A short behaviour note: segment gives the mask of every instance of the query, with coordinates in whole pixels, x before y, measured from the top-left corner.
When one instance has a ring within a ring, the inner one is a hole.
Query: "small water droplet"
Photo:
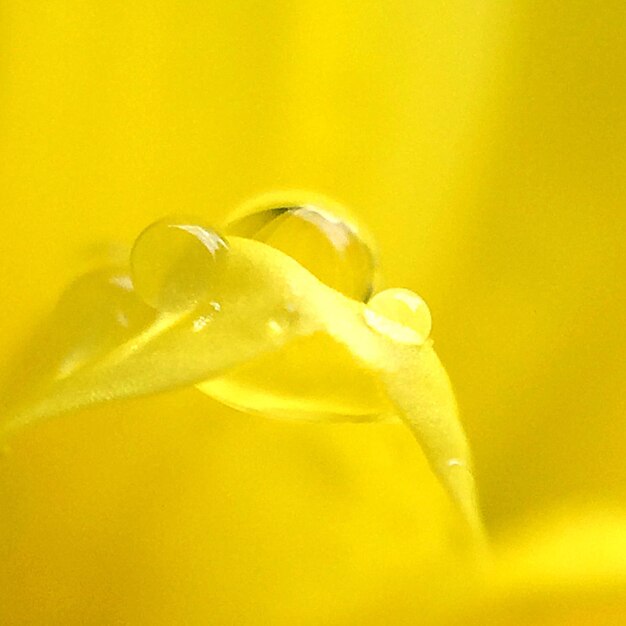
[[[454,467],[466,467],[466,463],[463,461],[457,458],[452,458],[447,461],[447,466],[451,468]]]
[[[372,294],[377,266],[375,253],[358,227],[346,219],[339,217],[330,211],[313,204],[267,204],[260,200],[258,206],[249,206],[247,214],[231,222],[226,229],[228,233],[261,241],[291,256],[323,282],[351,298],[364,301]]]
[[[390,337],[400,343],[416,345],[422,345],[429,337],[432,326],[432,320],[429,308],[421,297],[407,289],[394,288],[386,290],[377,294],[369,301],[365,310],[365,319],[369,326],[375,330]]]
[[[265,326],[269,335],[277,338],[284,334],[291,327],[298,324],[300,315],[296,307],[292,303],[288,302],[282,306],[273,311],[269,316],[266,322]]]
[[[206,316],[201,316],[197,318],[193,321],[193,331],[198,332],[202,331],[212,320],[212,316],[208,316],[204,315]]]
[[[224,239],[213,230],[187,220],[164,219],[153,224],[144,230],[136,240],[131,255],[131,267],[133,283],[138,294],[148,305],[165,312],[176,312],[190,309],[208,297],[221,261],[225,258],[228,252],[228,245]]]
[[[215,320],[216,314],[221,311],[221,305],[217,302],[212,301],[208,303],[208,312],[200,316],[193,320],[192,325],[192,329],[194,333],[202,332],[209,324]]]
[[[275,335],[279,335],[283,333],[284,329],[278,321],[274,319],[270,319],[267,323],[267,327],[270,333]]]

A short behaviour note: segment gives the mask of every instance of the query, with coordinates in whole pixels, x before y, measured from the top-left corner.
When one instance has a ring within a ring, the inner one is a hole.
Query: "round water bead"
[[[375,330],[390,337],[397,342],[406,344],[421,345],[428,339],[432,328],[432,320],[429,308],[422,298],[410,290],[399,288],[392,288],[378,293],[369,301],[365,310],[365,319],[369,326]]]
[[[228,245],[224,239],[212,229],[201,226],[189,220],[164,219],[149,226],[138,236],[131,253],[131,270],[134,287],[140,297],[149,305],[163,312],[175,312],[190,309],[207,298],[220,264],[228,252]]]
[[[355,225],[316,205],[278,204],[270,206],[260,201],[258,208],[231,222],[225,232],[257,240],[266,243],[292,257],[324,283],[351,298],[364,301],[372,294],[376,271],[376,257],[373,250]]]

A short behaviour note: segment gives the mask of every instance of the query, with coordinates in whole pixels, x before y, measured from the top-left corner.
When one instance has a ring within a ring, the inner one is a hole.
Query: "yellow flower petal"
[[[33,392],[23,393],[15,410],[10,408],[3,429],[8,433],[43,418],[106,401],[151,394],[200,383],[205,392],[228,397],[228,375],[243,364],[262,374],[269,364],[254,364],[257,359],[276,353],[273,379],[284,380],[284,394],[293,399],[295,379],[304,374],[305,390],[321,369],[346,376],[343,367],[349,363],[346,385],[336,378],[332,385],[341,404],[331,412],[329,393],[322,385],[315,396],[308,388],[299,409],[308,416],[330,414],[329,419],[379,419],[395,412],[410,426],[431,465],[480,542],[484,540],[467,442],[459,421],[451,386],[444,369],[425,338],[409,343],[387,328],[404,328],[403,323],[373,324],[368,306],[345,296],[323,284],[289,256],[265,244],[234,236],[227,243],[205,228],[187,221],[184,225],[161,221],[145,230],[138,239],[131,258],[137,294],[164,309],[150,315],[136,295],[129,278],[108,270],[83,278],[71,288],[38,345],[38,357],[50,363],[44,375],[33,381]],[[280,350],[298,338],[312,339],[298,344],[296,352],[316,343],[321,334],[332,340],[313,353],[322,360],[309,369],[309,354],[301,355],[301,367],[281,359]],[[275,414],[271,408],[256,406],[236,370],[237,387],[230,387],[230,396],[239,407]],[[252,387],[263,389],[263,377],[257,383],[252,375]],[[65,325],[74,330],[67,341]],[[373,390],[362,397],[362,388]],[[217,389],[213,389],[212,379],[217,379]],[[295,376],[288,371],[296,366]]]
[[[621,623],[626,612],[626,522],[623,511],[605,508],[599,502],[595,509],[583,511],[575,504],[560,513],[544,514],[539,519],[525,527],[509,531],[507,539],[502,541],[491,585],[482,589],[471,602],[472,608],[465,607],[459,611],[459,617],[445,622],[451,625],[471,624],[488,626],[504,624],[519,626],[597,626]]]

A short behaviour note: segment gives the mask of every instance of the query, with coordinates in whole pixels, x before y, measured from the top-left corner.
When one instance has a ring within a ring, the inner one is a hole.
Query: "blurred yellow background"
[[[6,372],[12,356],[69,281],[110,247],[129,244],[144,226],[167,213],[196,214],[216,223],[252,194],[301,187],[345,202],[377,237],[388,284],[417,290],[432,307],[436,346],[451,375],[475,457],[485,519],[496,539],[550,510],[621,508],[626,494],[626,333],[626,176],[626,8],[621,0],[590,2],[576,0],[328,2],[6,1],[0,9],[0,208],[3,314],[0,329],[1,368]],[[236,414],[191,390],[69,415],[24,433],[0,461],[0,624],[386,624],[425,619],[463,586],[446,530],[448,507],[405,430],[394,426],[317,426],[286,424]]]

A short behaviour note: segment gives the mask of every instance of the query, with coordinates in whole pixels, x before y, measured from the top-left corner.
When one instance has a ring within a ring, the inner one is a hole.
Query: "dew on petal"
[[[266,243],[292,257],[324,283],[353,299],[365,301],[372,292],[377,269],[375,253],[356,226],[347,219],[340,217],[325,209],[312,204],[273,206],[262,206],[231,222],[226,229],[227,233],[250,238]]]
[[[423,345],[431,333],[432,325],[432,320],[429,308],[422,298],[410,290],[397,288],[393,288],[378,293],[369,301],[365,310],[365,319],[369,326],[378,332],[388,336],[400,343],[418,345]]]
[[[189,220],[164,219],[151,225],[140,234],[135,243],[131,255],[131,268],[133,280],[137,293],[146,303],[160,311],[167,312],[176,312],[190,309],[210,297],[212,285],[223,261],[228,253],[228,245],[224,239],[212,229],[196,224]]]

